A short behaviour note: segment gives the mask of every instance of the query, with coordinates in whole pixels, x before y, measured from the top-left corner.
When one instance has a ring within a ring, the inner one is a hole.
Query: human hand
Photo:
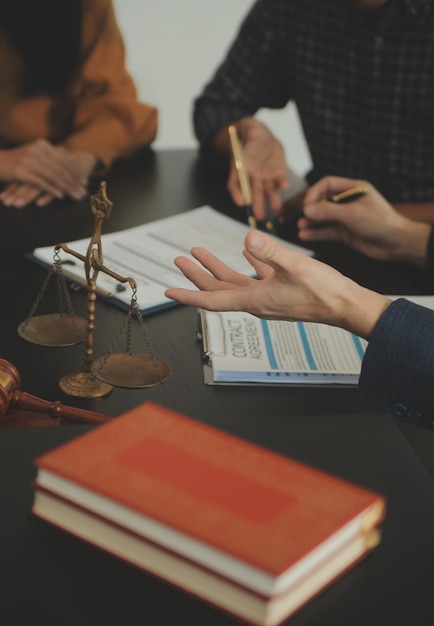
[[[81,180],[87,185],[91,176],[97,165],[98,161],[95,155],[87,151],[75,149],[67,149],[72,157],[72,162],[71,167],[76,177]]]
[[[361,287],[331,267],[301,253],[290,250],[278,244],[264,234],[254,230],[246,236],[244,254],[255,270],[258,280],[233,271],[204,248],[193,248],[191,253],[204,269],[186,257],[177,257],[174,262],[187,278],[198,287],[199,291],[179,288],[166,289],[165,295],[184,304],[215,311],[246,311],[260,318],[319,322],[342,327],[368,339],[380,315],[391,302],[386,297]]]
[[[305,196],[303,216],[298,220],[299,238],[305,241],[341,241],[370,257],[379,260],[404,260],[423,265],[430,228],[427,224],[419,224],[400,215],[374,187],[365,181],[336,177],[325,177],[309,188]],[[331,195],[362,185],[368,189],[368,193],[351,202],[341,204],[328,201]]]
[[[23,208],[28,205],[34,203],[40,207],[45,206],[55,199],[52,193],[43,192],[38,188],[32,185],[25,183],[11,183],[3,189],[0,195],[0,199],[5,206],[10,206],[19,209]]]
[[[243,118],[235,123],[238,135],[242,144],[244,159],[252,190],[252,209],[255,216],[258,220],[266,219],[266,200],[275,213],[280,211],[282,204],[279,190],[288,188],[287,169],[283,147],[265,125],[253,118]],[[229,192],[235,203],[239,206],[245,206],[245,200],[242,194],[238,175],[232,160],[227,185]]]
[[[55,146],[43,138],[36,141],[16,148],[0,151],[0,179],[7,182],[24,184],[24,188],[19,185],[20,191],[26,190],[24,194],[20,193],[18,202],[23,202],[24,196],[28,198],[32,195],[29,188],[38,189],[41,194],[46,194],[45,199],[62,198],[66,195],[78,200],[82,199],[86,193],[86,187],[88,180],[90,159],[88,153],[75,153],[61,146]],[[0,199],[14,206],[16,188],[7,186],[7,194],[0,194]],[[96,159],[91,154],[90,156],[96,163]]]

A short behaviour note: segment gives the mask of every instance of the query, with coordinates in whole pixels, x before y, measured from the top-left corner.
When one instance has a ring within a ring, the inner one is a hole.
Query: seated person
[[[246,311],[262,318],[325,323],[343,328],[369,341],[362,366],[358,394],[361,404],[373,410],[387,412],[434,430],[434,311],[401,298],[394,300],[361,286],[328,265],[303,254],[284,248],[260,231],[253,230],[246,235],[244,254],[255,270],[258,280],[236,273],[203,248],[193,248],[192,254],[207,271],[185,257],[179,257],[174,261],[188,279],[198,287],[200,291],[177,288],[169,288],[165,295],[184,304],[216,311]],[[343,241],[372,258],[385,261],[399,260],[425,267],[434,274],[434,232],[430,225],[409,220],[396,212],[372,185],[368,185],[368,194],[346,205],[326,201],[332,195],[365,182],[328,176],[312,186],[306,195],[304,215],[299,221],[300,237],[303,241],[324,240]]]
[[[244,149],[246,165],[252,183],[254,215],[259,219],[265,218],[265,199],[277,214],[282,205],[280,190],[288,187],[286,157],[281,142],[256,115],[262,109],[284,109],[291,101],[296,105],[312,162],[312,170],[306,175],[310,185],[330,173],[341,176],[368,179],[392,203],[408,203],[408,216],[418,203],[431,203],[434,216],[434,147],[430,130],[434,123],[434,2],[419,0],[257,0],[252,5],[226,55],[195,101],[193,115],[195,132],[203,152],[229,154],[227,131],[228,124],[235,123]],[[228,179],[228,188],[236,204],[244,204],[233,164]]]
[[[140,147],[152,143],[157,131],[157,108],[138,101],[135,85],[126,70],[124,45],[111,0],[40,0],[16,0],[0,4],[0,180],[5,184],[0,199],[5,205],[21,208],[32,202],[41,207],[56,198],[70,197],[79,200],[85,196],[89,178],[94,172],[103,173],[117,158],[128,156]]]

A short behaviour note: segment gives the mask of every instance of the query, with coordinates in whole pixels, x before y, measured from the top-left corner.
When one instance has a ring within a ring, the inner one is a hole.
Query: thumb
[[[279,244],[275,243],[271,238],[257,230],[252,230],[247,235],[245,239],[245,246],[248,253],[255,259],[267,264],[275,269],[282,268],[282,252],[289,253],[290,251],[282,248]]]

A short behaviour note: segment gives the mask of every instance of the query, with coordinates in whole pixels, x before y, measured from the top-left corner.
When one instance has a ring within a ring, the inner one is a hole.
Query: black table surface
[[[434,571],[434,432],[396,422],[392,417],[368,413],[357,405],[355,389],[318,389],[246,387],[214,387],[204,385],[200,349],[196,339],[197,312],[192,308],[177,306],[144,318],[155,355],[169,362],[173,373],[164,385],[136,390],[117,388],[102,400],[80,400],[64,396],[57,387],[60,376],[81,368],[84,347],[46,348],[25,342],[16,334],[17,324],[26,319],[47,273],[25,256],[36,247],[90,236],[93,220],[88,201],[73,203],[65,201],[43,209],[28,208],[20,211],[0,206],[0,250],[3,290],[0,323],[0,355],[17,365],[22,378],[22,389],[37,396],[117,416],[148,399],[236,435],[321,468],[385,494],[389,505],[381,545],[366,559],[290,620],[294,625],[339,624],[430,623],[430,589]],[[153,624],[168,624],[180,619],[196,624],[231,624],[234,620],[32,518],[28,513],[32,498],[33,458],[90,427],[72,425],[49,428],[0,430],[0,482],[1,522],[0,596],[5,624],[19,624],[36,617],[48,624],[129,624],[143,618]],[[103,232],[114,231],[207,204],[237,218],[239,214],[228,198],[224,183],[224,169],[197,157],[194,150],[145,151],[129,161],[120,162],[107,177],[107,191],[115,206]],[[315,255],[367,286],[389,294],[430,294],[430,283],[422,272],[396,264],[383,264],[371,261],[339,245],[317,245]],[[104,355],[124,321],[125,313],[100,299],[97,303],[94,355]],[[49,286],[40,305],[42,312],[54,312],[58,297]],[[83,290],[71,294],[74,312],[84,314],[87,301]],[[291,239],[296,236],[290,225],[280,234]]]

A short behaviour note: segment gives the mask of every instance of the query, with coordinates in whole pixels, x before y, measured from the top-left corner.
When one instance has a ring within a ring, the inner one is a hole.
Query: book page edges
[[[287,592],[271,597],[263,597],[220,576],[172,553],[167,552],[116,527],[108,525],[103,521],[84,511],[41,492],[42,499],[38,499],[32,510],[34,515],[55,526],[127,563],[152,574],[169,583],[246,621],[263,626],[275,626],[299,609],[333,582],[368,553],[377,543],[379,536],[376,528],[354,538],[308,576],[302,578]],[[50,500],[54,501],[55,507],[51,506]]]
[[[270,595],[284,593],[299,578],[307,575],[321,563],[329,559],[355,536],[364,535],[381,521],[386,507],[383,500],[379,500],[357,515],[328,538],[282,572],[276,575],[264,570],[259,569],[257,565],[241,560],[235,556],[224,552],[165,525],[126,509],[95,494],[90,502],[85,498],[67,499],[61,490],[53,493],[44,484],[36,482],[35,502],[41,493],[43,493],[60,503],[72,506],[98,518],[163,547],[195,562],[204,567],[208,567],[259,593]]]

